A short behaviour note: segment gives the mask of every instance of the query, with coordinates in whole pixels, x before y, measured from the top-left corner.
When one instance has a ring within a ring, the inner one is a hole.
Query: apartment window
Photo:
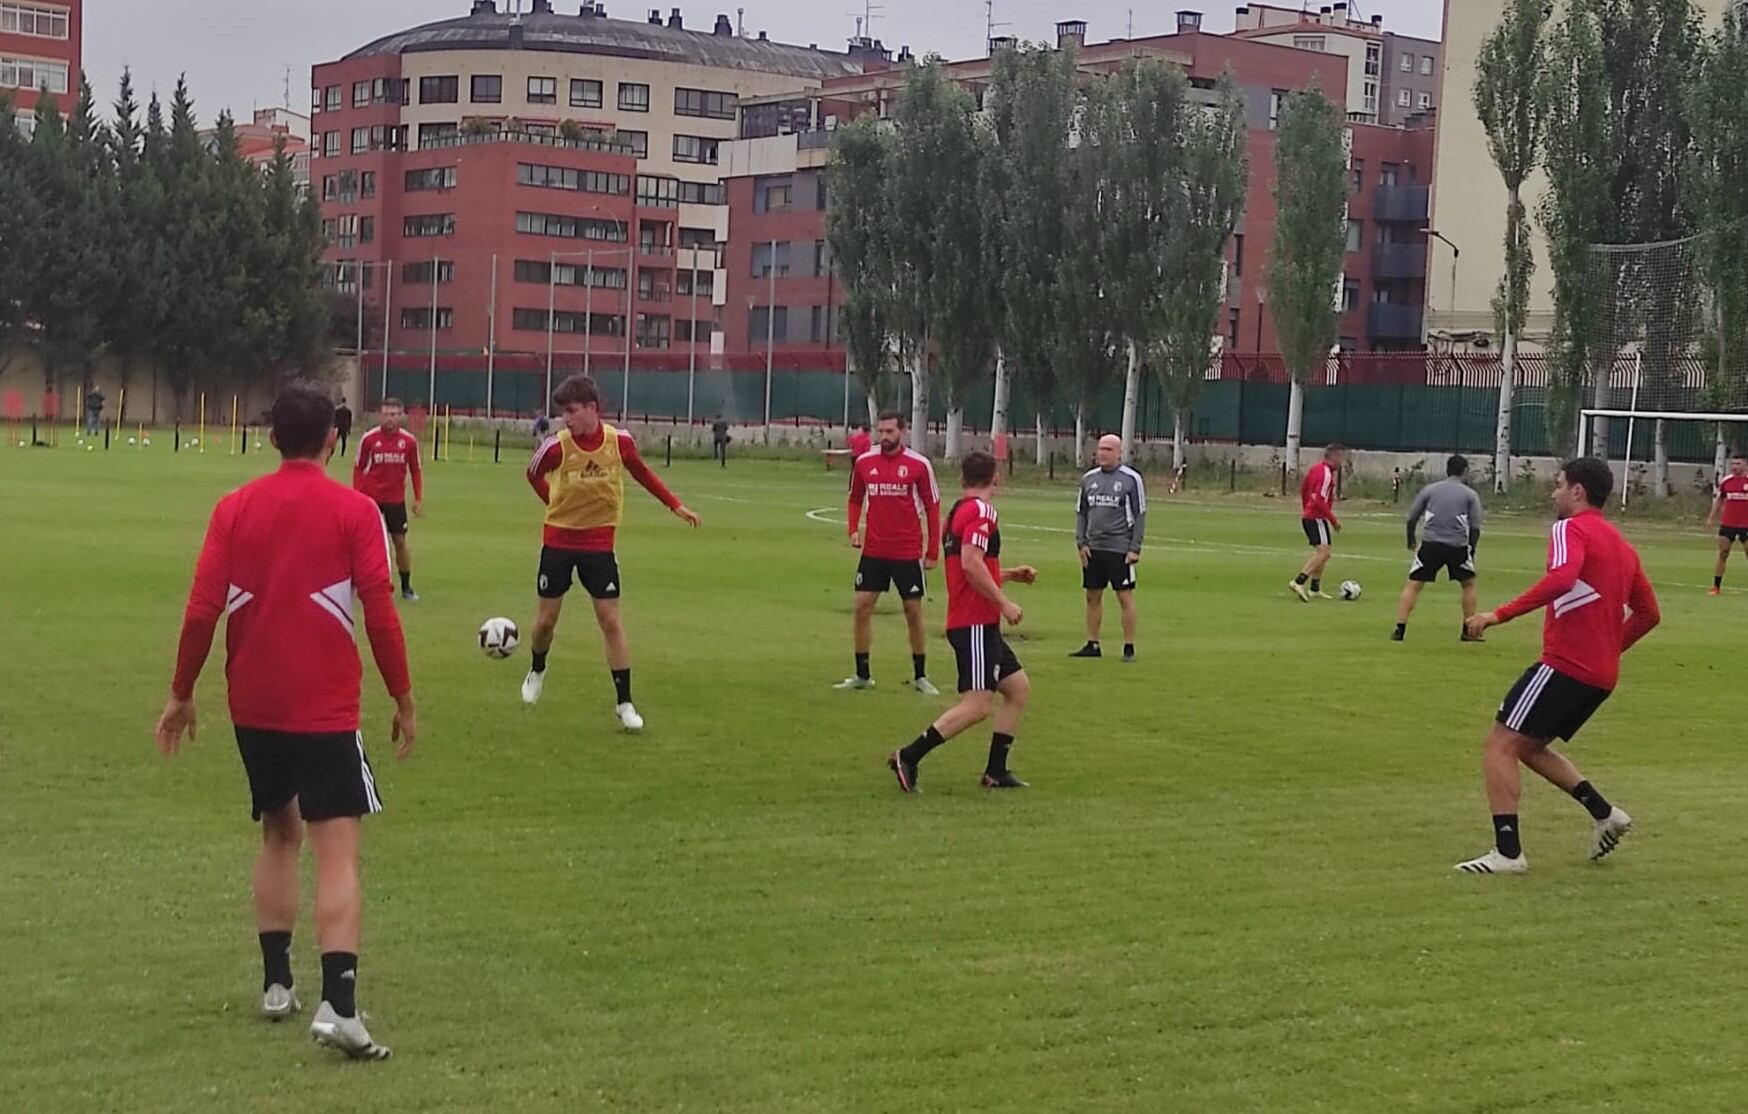
[[[682,297],[690,297],[694,295],[694,272],[687,269],[676,272],[675,289],[676,295]],[[698,270],[696,274],[696,296],[703,298],[709,298],[714,292],[714,270]]]
[[[671,230],[674,226],[665,222],[655,221],[639,221],[639,249],[641,253],[665,255],[671,252]]]
[[[324,109],[329,112],[338,111],[342,108],[343,100],[343,91],[341,85],[333,85],[324,88]]]
[[[527,81],[527,100],[531,104],[557,105],[557,99],[558,79],[551,77],[530,77]]]
[[[774,267],[777,277],[786,277],[790,272],[790,245],[786,242],[774,242],[756,243],[752,246],[751,259],[751,273],[753,277],[764,278],[771,274]]]
[[[827,319],[826,307],[819,305],[814,305],[810,307],[810,319],[809,342],[817,344],[825,342],[824,326]]]
[[[829,179],[826,173],[821,172],[814,174],[816,211],[825,212],[828,206],[827,201],[828,185]]]
[[[1411,107],[1412,101],[1412,91],[1408,89],[1399,89],[1397,97],[1397,103],[1398,107],[1405,108]]]
[[[404,189],[408,192],[451,189],[457,185],[457,168],[452,166],[424,169],[409,170],[405,172]]]
[[[1326,51],[1326,39],[1322,36],[1295,36],[1293,40],[1293,46],[1298,49],[1322,52]]]
[[[624,316],[600,314],[585,315],[579,312],[559,311],[550,317],[551,330],[558,333],[583,334],[598,336],[622,336],[624,331]],[[543,308],[514,308],[512,312],[512,327],[517,330],[546,332],[549,325],[548,312]]]
[[[345,170],[329,179],[324,179],[324,200],[337,200],[344,204],[351,204],[357,200],[358,172],[354,170]],[[333,186],[334,197],[326,197],[331,181]]]
[[[372,216],[362,216],[359,221],[358,232],[359,244],[367,244],[373,242],[375,238],[376,217]]]
[[[641,159],[648,157],[648,133],[644,131],[622,130],[617,133],[620,140],[629,146],[634,157]]]
[[[501,103],[503,79],[501,75],[472,75],[470,82],[470,102],[475,103],[487,103],[492,104]]]
[[[1380,186],[1393,187],[1398,184],[1399,170],[1399,165],[1394,163],[1386,162],[1381,165],[1380,178]]]
[[[1270,130],[1278,129],[1279,119],[1287,94],[1287,90],[1275,89],[1270,92],[1268,126]]]
[[[618,86],[618,108],[623,111],[648,112],[650,105],[650,90],[647,84],[640,83],[620,82]]]
[[[714,165],[719,161],[719,139],[685,135],[675,135],[673,143],[673,157],[676,162],[696,163]]]
[[[357,108],[368,107],[371,99],[371,81],[365,80],[352,83],[352,107]]]
[[[435,146],[452,139],[459,134],[459,125],[453,122],[440,122],[419,124],[418,139],[419,148],[424,149]]]
[[[1342,294],[1342,312],[1352,312],[1357,310],[1360,303],[1360,285],[1356,280],[1347,279],[1343,281]]]
[[[1417,98],[1416,107],[1421,110],[1425,110],[1430,108],[1432,104],[1432,93],[1423,91],[1418,93]]]
[[[1352,159],[1349,170],[1349,194],[1354,195],[1360,193],[1364,187],[1364,161],[1360,159]]]
[[[1244,258],[1245,236],[1241,232],[1233,235],[1233,251],[1232,272],[1233,276],[1243,276]]]
[[[341,153],[341,133],[337,131],[330,131],[323,134],[323,157],[338,157]]]
[[[1400,71],[1404,73],[1412,73],[1415,65],[1415,55],[1411,53],[1403,53],[1400,57]]]
[[[431,285],[435,274],[435,281],[440,285],[452,282],[455,274],[455,261],[429,260],[422,262],[404,264],[402,270],[402,281],[409,284]]]
[[[354,128],[351,132],[350,150],[352,154],[363,154],[369,149],[369,128]]]
[[[631,180],[629,175],[534,164],[518,164],[518,185],[622,196],[630,193]]]
[[[320,87],[312,87],[311,110],[312,115],[320,113],[323,105],[322,90]]]
[[[398,151],[405,150],[407,145],[408,125],[377,125],[370,128],[370,150],[383,150]]]
[[[672,295],[672,287],[669,281],[669,272],[662,270],[638,269],[638,296],[641,300],[663,302],[669,301]]]
[[[812,267],[812,276],[817,277],[822,277],[830,273],[831,261],[829,243],[824,240],[816,240],[813,244]]]
[[[69,91],[69,71],[66,63],[31,59],[0,56],[0,87],[37,91],[46,86],[51,93],[64,94]]]
[[[749,309],[748,328],[749,341],[755,344],[769,340],[773,343],[787,341],[788,337],[787,319],[788,315],[788,306],[777,306],[773,311],[763,306],[756,306]]]
[[[420,78],[420,104],[449,103],[459,103],[459,76],[427,76]]]
[[[373,199],[376,195],[376,171],[362,171],[359,178],[360,186],[360,196],[365,199]]]
[[[785,177],[764,178],[755,180],[755,212],[786,211],[791,208],[793,192],[791,178]]]
[[[665,349],[669,347],[671,318],[665,315],[648,315],[639,313],[637,317],[637,343],[639,347],[658,349]]]
[[[696,321],[677,319],[674,322],[674,336],[676,340],[690,342],[696,339],[701,341],[706,340],[716,331],[714,321],[701,319]]]
[[[69,39],[69,11],[65,8],[57,8],[24,3],[0,3],[0,33],[63,40]]]
[[[1378,108],[1379,100],[1379,84],[1375,81],[1365,81],[1363,85],[1363,107],[1366,112],[1375,114]]]
[[[545,213],[517,212],[517,232],[525,234],[624,243],[626,236],[625,222]]]
[[[378,105],[394,105],[403,106],[407,104],[410,82],[400,78],[376,78],[371,81],[371,102]]]
[[[1241,312],[1240,308],[1235,306],[1228,309],[1227,338],[1227,348],[1231,351],[1237,351],[1239,343],[1240,319]]]
[[[673,208],[678,206],[679,183],[677,179],[671,177],[648,175],[638,175],[636,182],[636,201],[639,206]]]
[[[408,238],[453,235],[455,228],[455,218],[453,213],[426,214],[406,216],[404,220],[403,235]]]
[[[601,108],[603,104],[603,84],[600,80],[588,79],[571,79],[569,91],[569,104],[574,107]]]
[[[343,249],[351,249],[355,247],[357,242],[357,218],[355,214],[343,214],[338,219],[336,234],[333,239],[334,246]]]
[[[433,310],[432,307],[402,308],[400,322],[402,329],[416,330],[429,330],[433,328]],[[453,321],[453,310],[449,307],[436,307],[435,312],[435,329],[440,331],[451,329]]]
[[[713,229],[686,227],[680,227],[678,237],[678,246],[682,249],[715,250],[716,245],[715,233]]]
[[[329,175],[322,178],[322,201],[336,201],[339,193],[337,176]]]
[[[1349,219],[1347,227],[1347,233],[1345,251],[1350,252],[1359,252],[1363,244],[1363,221]]]
[[[1366,45],[1364,71],[1365,77],[1376,78],[1381,75],[1381,44],[1373,42]]]
[[[681,181],[679,184],[678,199],[681,203],[715,205],[726,205],[725,187],[720,183],[702,183]]]
[[[735,94],[687,88],[675,88],[675,115],[727,120],[735,119],[737,98]]]
[[[515,260],[513,269],[514,281],[520,283],[582,287],[586,285],[597,288],[622,290],[626,288],[627,272],[624,268],[606,268],[583,265],[535,260]]]
[[[1431,76],[1434,71],[1434,58],[1430,55],[1421,56],[1420,67],[1420,73],[1424,76]]]

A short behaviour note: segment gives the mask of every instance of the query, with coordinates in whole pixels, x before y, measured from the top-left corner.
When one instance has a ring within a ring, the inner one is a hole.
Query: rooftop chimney
[[[1376,14],[1371,17],[1371,23],[1374,28],[1381,28],[1384,21],[1382,14]]]
[[[471,14],[475,15],[482,14],[496,14],[496,5],[495,0],[474,0],[471,9]]]
[[[908,45],[901,45],[897,60],[901,64],[909,64],[914,62],[914,57]]]
[[[650,10],[647,22],[652,25],[657,26],[663,26],[663,20],[659,8]]]
[[[992,56],[1004,49],[1013,49],[1017,47],[1017,38],[1013,36],[997,36],[989,39],[988,44],[989,52]]]
[[[1178,33],[1186,33],[1199,32],[1202,24],[1202,13],[1194,10],[1179,10],[1176,14],[1176,28]]]
[[[532,0],[530,7],[530,14],[552,14],[551,0]]]
[[[675,7],[670,10],[667,26],[672,29],[683,29],[683,20],[680,8]]]
[[[1065,49],[1071,44],[1077,48],[1084,47],[1086,35],[1087,25],[1085,21],[1071,20],[1056,23],[1057,43],[1058,49]]]
[[[768,41],[768,35],[766,30],[760,30],[758,34],[758,41]]]
[[[727,15],[720,13],[716,15],[712,34],[718,36],[733,36],[733,25]]]

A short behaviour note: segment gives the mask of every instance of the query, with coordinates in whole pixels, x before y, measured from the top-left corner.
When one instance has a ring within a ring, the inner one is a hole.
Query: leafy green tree
[[[891,168],[892,143],[889,129],[874,116],[866,114],[835,131],[828,171],[829,206],[826,231],[839,281],[843,288],[842,331],[847,353],[867,401],[869,420],[897,400],[891,369],[892,289],[890,234],[890,194],[887,181]]]
[[[954,127],[953,145],[963,150],[950,172],[953,180],[939,210],[938,257],[941,269],[935,289],[931,329],[939,359],[939,369],[946,393],[947,416],[945,455],[950,461],[962,456],[963,414],[967,396],[990,379],[997,341],[998,300],[994,292],[998,281],[996,228],[984,220],[981,210],[989,183],[989,168],[994,159],[994,136],[974,119],[970,97],[965,97]]]
[[[1692,91],[1691,108],[1696,148],[1693,175],[1701,234],[1698,261],[1712,296],[1712,369],[1704,398],[1707,409],[1740,410],[1748,406],[1748,129],[1742,125],[1748,118],[1748,27],[1740,10],[1730,9],[1705,50],[1699,77]],[[1740,442],[1728,445],[1727,438],[1740,436],[1734,427],[1720,422],[1715,441],[1714,473],[1722,475],[1728,452],[1744,448]]]
[[[0,267],[0,372],[29,347],[30,337],[25,310],[36,281],[35,268],[41,257],[41,238],[46,230],[36,192],[32,187],[32,150],[20,130],[3,124],[14,116],[13,100],[5,90],[0,90],[0,260],[6,261]]]

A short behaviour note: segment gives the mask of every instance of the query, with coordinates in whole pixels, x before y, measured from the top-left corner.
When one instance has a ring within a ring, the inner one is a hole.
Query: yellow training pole
[[[474,433],[470,432],[470,436],[468,460],[470,464],[474,462],[475,437]]]
[[[143,448],[145,444],[145,435],[143,421],[138,428],[138,437],[136,444],[136,448]]]
[[[200,453],[204,453],[206,438],[205,428],[206,416],[206,395],[202,391],[199,398],[199,441],[198,448]]]
[[[83,403],[84,392],[82,382],[77,390],[75,413],[75,421],[78,425],[82,441],[83,425],[83,416],[84,412]],[[58,411],[56,416],[58,419]]]
[[[238,398],[234,393],[231,420],[230,455],[236,455],[237,422],[238,412]]]
[[[444,441],[443,448],[445,461],[452,461],[452,450],[450,444],[452,430],[451,407],[446,403],[444,419]]]
[[[114,428],[114,436],[118,441],[119,437],[120,422],[125,411],[125,385],[121,390],[119,396]]]

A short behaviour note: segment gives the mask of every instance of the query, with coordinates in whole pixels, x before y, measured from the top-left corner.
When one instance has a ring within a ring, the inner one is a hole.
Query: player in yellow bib
[[[625,731],[639,732],[644,724],[632,701],[630,653],[620,619],[621,576],[614,550],[615,533],[624,512],[624,475],[627,471],[677,516],[695,528],[700,519],[674,495],[640,457],[631,434],[600,421],[597,385],[580,374],[563,381],[552,400],[562,410],[563,428],[538,446],[528,471],[529,483],[547,506],[538,581],[538,611],[531,642],[533,664],[520,690],[525,703],[537,703],[543,689],[547,660],[565,596],[575,578],[591,596],[615,687],[616,715]]]

